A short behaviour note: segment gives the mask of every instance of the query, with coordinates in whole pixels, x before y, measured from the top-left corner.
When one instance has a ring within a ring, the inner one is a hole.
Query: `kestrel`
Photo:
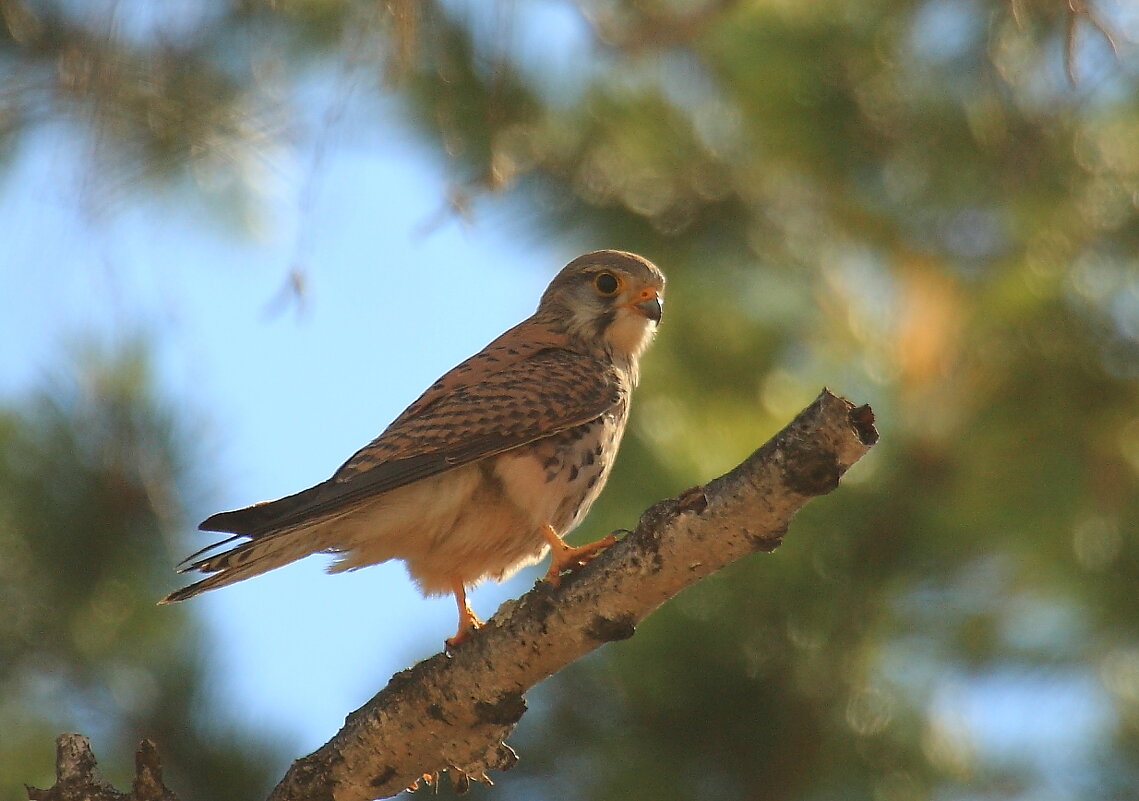
[[[575,548],[561,539],[581,521],[607,481],[626,424],[639,361],[661,319],[665,277],[653,263],[632,253],[604,249],[574,259],[556,275],[541,297],[536,313],[439,378],[374,440],[351,457],[328,480],[293,495],[208,517],[199,528],[234,535],[196,553],[179,565],[180,572],[198,571],[208,576],[160,601],[174,602],[263,573],[315,553],[337,554],[329,572],[340,572],[401,558],[424,595],[454,594],[459,614],[458,631],[446,644],[454,646],[482,624],[467,603],[466,590],[486,578],[501,580],[553,551],[545,579],[556,585],[562,571],[582,566],[615,540],[612,536]]]

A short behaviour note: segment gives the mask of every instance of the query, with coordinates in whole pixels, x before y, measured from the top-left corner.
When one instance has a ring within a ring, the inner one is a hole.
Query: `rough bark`
[[[56,785],[46,790],[27,787],[28,798],[32,801],[178,801],[177,796],[164,786],[159,756],[153,743],[148,740],[142,741],[136,753],[136,774],[130,792],[119,792],[101,777],[88,738],[81,734],[67,733],[56,738]]]
[[[270,801],[359,801],[389,797],[445,770],[460,790],[471,780],[488,781],[487,771],[509,769],[518,758],[504,740],[527,709],[523,692],[602,644],[632,636],[638,623],[666,600],[724,566],[755,551],[771,551],[780,544],[792,517],[809,499],[835,490],[842,474],[878,440],[869,406],[855,406],[825,390],[781,431],[729,473],[648,508],[633,531],[554,590],[543,582],[519,599],[505,603],[482,629],[448,655],[441,653],[393,676],[386,688],[349,716],[341,730],[319,750],[294,762],[270,796]],[[32,801],[72,801],[80,796],[53,793],[30,790]],[[83,798],[122,798],[90,795]]]

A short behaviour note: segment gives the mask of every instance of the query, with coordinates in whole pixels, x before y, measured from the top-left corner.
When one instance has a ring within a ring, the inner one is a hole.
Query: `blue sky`
[[[162,391],[186,411],[210,493],[193,517],[286,494],[323,480],[348,456],[371,439],[437,376],[533,311],[547,278],[576,252],[517,237],[488,200],[469,222],[451,216],[425,233],[425,224],[437,220],[448,189],[445,173],[394,128],[383,132],[387,146],[367,149],[340,144],[335,129],[322,128],[293,150],[265,155],[257,234],[240,236],[177,193],[158,199],[142,190],[107,201],[91,183],[94,149],[61,124],[38,131],[7,174],[0,209],[7,233],[0,266],[7,292],[0,320],[0,395],[13,397],[59,363],[62,346],[82,333],[113,343],[141,330],[155,337]],[[220,694],[248,719],[293,734],[299,751],[317,747],[340,726],[344,714],[368,699],[393,672],[437,651],[456,623],[453,601],[419,597],[399,562],[340,576],[325,576],[320,557],[186,602],[206,619]],[[503,599],[526,590],[539,574],[534,567],[503,587],[483,586],[471,596],[478,613],[488,617]],[[308,282],[303,304],[281,300],[289,271],[298,262]],[[171,544],[171,564],[211,537],[188,528],[182,541]],[[326,151],[315,168],[309,153],[320,136]]]

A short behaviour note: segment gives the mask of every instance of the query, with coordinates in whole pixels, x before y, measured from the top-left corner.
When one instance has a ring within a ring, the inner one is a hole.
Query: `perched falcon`
[[[654,264],[632,253],[605,250],[582,255],[562,269],[543,294],[536,313],[442,376],[378,437],[346,461],[328,480],[293,495],[208,517],[199,528],[234,535],[193,555],[179,566],[180,572],[198,571],[207,577],[162,599],[162,603],[174,602],[260,574],[318,552],[337,554],[332,573],[399,558],[425,595],[454,593],[460,626],[448,645],[455,645],[481,624],[468,605],[465,589],[488,577],[501,580],[553,551],[546,581],[556,584],[562,571],[579,567],[613,542],[612,536],[575,548],[561,539],[581,521],[607,481],[626,423],[640,358],[660,322],[665,278]]]

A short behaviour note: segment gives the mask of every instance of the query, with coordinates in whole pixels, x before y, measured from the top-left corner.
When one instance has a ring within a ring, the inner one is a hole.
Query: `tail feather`
[[[247,535],[241,534],[236,534],[223,540],[209,544],[190,555],[184,559],[175,566],[175,570],[180,574],[198,570],[208,561],[208,558],[204,559],[199,558],[216,549],[225,547],[238,540],[246,538]]]
[[[158,603],[164,604],[184,600],[211,589],[228,585],[266,572],[328,548],[320,532],[321,526],[353,512],[359,503],[343,503],[331,508],[324,501],[338,489],[329,480],[303,491],[280,499],[213,515],[198,525],[201,530],[231,533],[230,537],[214,543],[194,553],[177,566],[178,573],[198,572],[208,574],[206,578],[168,595]]]
[[[165,604],[185,600],[208,590],[229,585],[285,565],[322,550],[319,537],[315,537],[308,526],[285,530],[244,542],[223,552],[194,561],[200,555],[226,545],[247,535],[237,535],[203,549],[178,566],[181,573],[196,571],[210,575],[195,583],[167,595],[158,603]]]
[[[245,576],[237,576],[227,573],[215,574],[169,594],[158,601],[158,605],[163,605],[183,601],[214,588],[225,586],[258,573],[250,573]]]

